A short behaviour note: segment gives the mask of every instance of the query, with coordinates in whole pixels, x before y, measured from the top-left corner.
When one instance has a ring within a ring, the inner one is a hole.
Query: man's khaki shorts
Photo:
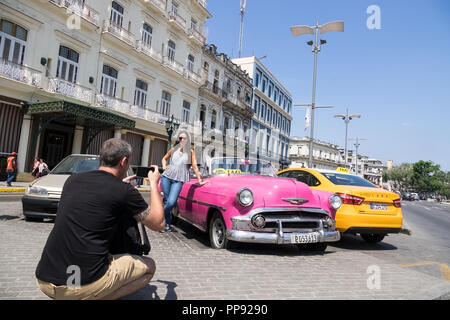
[[[37,279],[38,286],[40,287],[41,291],[51,298],[59,300],[83,300],[100,299],[107,296],[127,284],[141,277],[150,272],[149,269],[141,256],[126,254],[122,254],[118,255],[110,255],[110,264],[108,269],[104,276],[92,283],[83,285],[79,288],[70,288],[65,285],[57,286]]]

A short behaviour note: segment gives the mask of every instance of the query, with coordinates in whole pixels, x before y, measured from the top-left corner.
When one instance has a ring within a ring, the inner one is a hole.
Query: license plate
[[[317,233],[307,233],[305,234],[301,234],[291,235],[291,243],[297,244],[308,243],[314,243],[318,242],[318,237]]]
[[[387,210],[387,205],[385,204],[375,203],[371,203],[370,206],[371,209],[374,210]]]

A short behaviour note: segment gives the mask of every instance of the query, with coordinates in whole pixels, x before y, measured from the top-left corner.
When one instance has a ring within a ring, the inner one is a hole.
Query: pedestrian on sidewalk
[[[156,169],[147,173],[151,188],[149,206],[136,188],[129,183],[135,176],[125,177],[132,159],[132,147],[124,140],[112,138],[104,142],[100,151],[100,168],[96,170],[71,175],[64,184],[54,226],[48,238],[35,273],[38,285],[43,293],[53,299],[116,299],[126,296],[147,286],[155,273],[156,268],[154,260],[141,254],[124,253],[112,254],[117,238],[127,239],[127,235],[118,232],[123,229],[122,221],[141,223],[152,230],[159,231],[165,227],[162,200],[157,188],[160,176],[157,166],[151,166]]]
[[[39,160],[38,169],[38,171],[36,175],[36,178],[39,178],[47,174],[48,174],[48,166],[41,157]]]
[[[171,231],[170,225],[172,216],[172,210],[176,204],[184,182],[188,182],[190,178],[189,168],[192,167],[197,177],[199,185],[202,186],[209,181],[203,181],[198,169],[194,151],[191,148],[190,136],[188,132],[182,129],[178,134],[178,138],[173,147],[165,155],[162,160],[163,169],[165,170],[161,178],[161,184],[164,196],[164,211],[166,226],[163,232]],[[170,158],[170,165],[166,164]]]
[[[38,157],[37,156],[34,160],[32,172],[32,174],[35,178],[36,177],[39,170],[40,158]]]
[[[11,183],[16,180],[17,170],[17,154],[16,152],[12,152],[10,156],[10,157],[7,158],[7,186],[11,187],[12,185]]]

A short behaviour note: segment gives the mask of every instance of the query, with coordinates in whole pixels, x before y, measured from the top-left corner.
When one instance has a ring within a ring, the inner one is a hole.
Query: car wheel
[[[302,251],[321,252],[323,252],[322,253],[326,251],[328,244],[325,242],[318,242],[320,243],[302,244],[297,244],[298,249],[301,251]]]
[[[360,234],[361,236],[366,242],[371,243],[377,243],[382,241],[386,235],[384,234]]]
[[[209,236],[211,247],[214,249],[226,249],[228,245],[228,241],[226,237],[226,231],[227,231],[225,223],[222,216],[219,212],[215,212],[212,217],[210,221],[209,228]]]

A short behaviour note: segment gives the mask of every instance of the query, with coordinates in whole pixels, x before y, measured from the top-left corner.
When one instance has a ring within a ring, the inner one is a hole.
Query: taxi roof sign
[[[342,167],[338,167],[336,170],[336,171],[344,173],[349,173],[349,169],[347,168]]]

